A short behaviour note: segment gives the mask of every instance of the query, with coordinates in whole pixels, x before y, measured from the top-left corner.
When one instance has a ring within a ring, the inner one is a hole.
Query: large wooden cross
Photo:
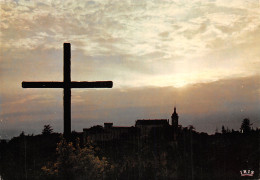
[[[71,131],[71,88],[112,88],[114,82],[110,81],[102,81],[92,82],[80,81],[82,82],[71,81],[71,47],[70,43],[64,43],[64,72],[63,70],[64,76],[64,81],[62,82],[22,82],[22,87],[25,88],[63,88],[64,90],[64,103],[63,101],[64,107],[64,136],[67,137],[70,135]]]

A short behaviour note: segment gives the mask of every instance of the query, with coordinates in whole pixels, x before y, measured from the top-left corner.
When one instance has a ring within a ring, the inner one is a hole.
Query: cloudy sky
[[[180,117],[179,122],[182,126],[194,125],[197,131],[203,132],[214,133],[216,128],[220,130],[222,125],[238,130],[243,119],[247,117],[254,123],[254,127],[260,127],[260,0],[254,0],[215,0],[146,0],[114,0],[110,1],[100,0],[87,1],[51,0],[40,1],[20,0],[8,1],[2,0],[1,3],[0,84],[0,138],[8,138],[18,135],[22,132],[39,134],[45,124],[51,124],[56,132],[63,132],[63,94],[61,89],[22,89],[21,81],[63,81],[63,42],[70,42],[72,47],[72,81],[88,81],[111,80],[115,83],[113,89],[72,89],[72,129],[80,132],[84,128],[110,121],[119,126],[133,126],[136,119],[170,118],[175,104]]]

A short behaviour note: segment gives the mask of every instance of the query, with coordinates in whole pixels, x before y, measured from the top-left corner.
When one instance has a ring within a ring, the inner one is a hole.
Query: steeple
[[[176,129],[178,126],[178,119],[179,117],[176,111],[176,107],[174,107],[174,111],[171,117],[172,121],[172,127],[173,125]]]

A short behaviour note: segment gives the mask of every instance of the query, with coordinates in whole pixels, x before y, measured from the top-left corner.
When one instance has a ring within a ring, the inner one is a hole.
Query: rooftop
[[[140,119],[142,120],[137,120],[136,123],[136,125],[169,125],[168,119]]]

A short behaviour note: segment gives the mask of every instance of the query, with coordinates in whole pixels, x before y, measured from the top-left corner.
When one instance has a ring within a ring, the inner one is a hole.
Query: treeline
[[[180,127],[176,141],[172,141],[172,132],[161,128],[157,128],[153,129],[147,138],[140,138],[134,131],[132,138],[127,137],[119,140],[98,142],[87,142],[83,144],[82,134],[73,132],[70,141],[63,139],[61,134],[54,133],[50,125],[44,127],[41,135],[26,135],[23,133],[7,142],[0,142],[0,174],[3,180],[42,179],[74,179],[78,180],[85,179],[181,179],[241,179],[240,170],[254,170],[254,179],[259,178],[259,158],[260,150],[259,137],[260,130],[251,128],[250,119],[244,119],[241,124],[241,129],[238,131],[224,129],[221,133],[216,132],[213,136],[205,133],[198,133],[193,126],[182,128]]]

